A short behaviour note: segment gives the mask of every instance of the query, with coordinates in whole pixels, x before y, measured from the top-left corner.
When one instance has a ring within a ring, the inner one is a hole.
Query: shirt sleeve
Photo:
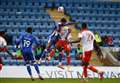
[[[66,26],[76,24],[76,22],[69,22],[65,24],[62,26]]]
[[[19,45],[21,42],[23,38],[23,37],[22,33],[19,38],[16,40],[16,44]]]
[[[3,41],[3,46],[7,46],[7,43],[5,39],[3,37],[2,43]]]
[[[37,45],[39,45],[39,39],[36,37],[34,37],[34,43]]]

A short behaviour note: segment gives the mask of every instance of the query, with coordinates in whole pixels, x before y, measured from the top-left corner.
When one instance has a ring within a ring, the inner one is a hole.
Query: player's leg
[[[53,56],[54,56],[56,48],[53,48],[50,52],[50,53],[47,58],[48,60],[49,62]]]
[[[59,40],[55,43],[57,44],[53,44],[56,46],[53,47],[56,47],[52,49],[48,57],[48,61],[49,60],[54,56],[56,48],[59,50],[59,47],[60,49],[62,45],[62,41],[60,40]]]
[[[24,60],[26,65],[27,69],[29,75],[33,82],[34,79],[32,75],[32,73],[30,65],[30,60],[29,53],[22,51],[23,57]]]
[[[29,62],[27,62],[26,65],[28,73],[32,80],[33,81],[34,81],[34,77],[33,79],[31,68]]]
[[[39,79],[43,80],[43,79],[40,75],[39,66],[36,61],[34,56],[32,52],[29,52],[29,57],[32,63],[33,64],[36,71],[39,77]]]
[[[84,77],[82,78],[87,78],[87,67],[88,67],[91,56],[92,51],[87,51],[83,53],[82,58],[83,71],[82,76]]]
[[[64,51],[66,52],[67,56],[67,65],[70,65],[71,61],[70,52],[71,48],[69,44],[65,44],[64,47]]]
[[[34,63],[34,66],[39,78],[39,79],[44,80],[42,76],[40,75],[39,66],[37,63]]]
[[[82,61],[83,70],[82,75],[81,82],[84,83],[88,82],[87,69],[89,63]]]
[[[0,56],[0,72],[2,69],[2,65],[3,67],[2,62],[2,58]]]
[[[40,75],[39,66],[35,61],[34,66],[34,67],[38,75],[39,79],[44,80],[42,76]]]
[[[0,64],[0,72],[2,69],[2,64]]]
[[[89,69],[94,72],[99,74],[100,78],[101,81],[103,78],[103,76],[104,72],[102,71],[100,71],[93,66],[91,65],[87,67]],[[89,62],[92,54],[92,51],[89,51],[84,54],[87,56],[85,59],[86,62]]]
[[[62,69],[64,69],[63,64],[62,66],[62,61],[63,51],[62,47],[57,48],[59,51],[59,62],[58,67]]]
[[[70,53],[71,48],[69,44],[67,43],[65,42],[67,41],[64,41],[64,45],[62,46],[64,46],[64,50],[66,53],[67,58],[66,56],[67,62],[67,68],[69,72],[71,60]]]
[[[59,65],[62,65],[62,52],[59,52]]]
[[[42,57],[43,59],[44,55],[45,57],[48,52],[48,48],[49,49],[51,45],[51,41],[49,40],[48,39],[48,43],[46,47],[42,53],[41,59]]]
[[[0,52],[7,52],[12,58],[13,56],[13,54],[6,48],[8,47],[3,47],[1,48],[0,46]]]
[[[59,58],[58,56],[59,62],[63,62],[61,61],[64,60],[64,50],[62,48],[62,51],[59,51]]]
[[[58,67],[62,69],[64,69],[63,64],[62,66],[62,62],[63,50],[63,41],[62,40],[58,40],[55,47],[56,47],[57,50],[58,48],[59,54],[59,62]]]
[[[100,81],[101,80],[105,77],[103,77],[104,72],[103,71],[99,71],[98,69],[91,65],[87,67],[89,68],[88,69],[94,72],[99,74]]]
[[[87,78],[87,68],[89,63],[82,61],[83,71],[82,76],[83,78]]]
[[[92,51],[88,51],[83,54],[86,56],[83,56],[83,60],[84,64],[83,69],[83,76],[86,77],[87,77],[87,68],[94,72],[98,73],[100,75],[100,79],[103,79],[103,73],[105,72],[99,71],[98,72],[98,68],[97,70],[94,66],[90,65],[89,67],[89,63],[92,53]]]

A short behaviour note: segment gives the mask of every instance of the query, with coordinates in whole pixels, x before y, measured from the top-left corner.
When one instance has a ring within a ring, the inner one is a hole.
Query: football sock
[[[59,55],[59,62],[62,62],[62,52],[60,52]]]
[[[34,64],[35,69],[37,72],[37,74],[41,74],[40,73],[39,69],[38,64]]]
[[[54,53],[55,53],[55,49],[53,49],[50,51],[50,55],[48,56],[53,57]]]
[[[91,66],[88,66],[88,70],[89,69],[92,71],[97,73],[98,71],[95,67]]]
[[[83,66],[83,78],[86,78],[87,76],[87,66]]]
[[[70,65],[71,59],[70,55],[68,55],[67,58],[67,64]]]
[[[29,64],[27,67],[27,70],[30,76],[32,76],[32,74],[31,69]]]

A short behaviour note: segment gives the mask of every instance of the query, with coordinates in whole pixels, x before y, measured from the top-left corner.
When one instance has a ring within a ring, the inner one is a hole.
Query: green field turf
[[[43,80],[35,79],[35,81],[31,81],[31,79],[27,79],[23,78],[25,79],[21,78],[17,79],[18,78],[0,78],[0,83],[81,83],[80,80],[81,79],[47,79]],[[89,79],[87,83],[120,83],[120,79],[105,79],[101,81],[98,79]]]

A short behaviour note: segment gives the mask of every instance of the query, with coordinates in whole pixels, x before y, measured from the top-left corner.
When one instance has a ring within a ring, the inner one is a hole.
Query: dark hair
[[[86,29],[87,28],[87,24],[86,23],[82,23],[82,29]]]
[[[4,31],[0,31],[0,36],[4,36],[5,35],[5,31],[3,30]]]
[[[27,31],[25,32],[32,33],[32,27],[28,27],[26,30]]]
[[[68,21],[64,18],[63,18],[59,21],[66,23]]]

